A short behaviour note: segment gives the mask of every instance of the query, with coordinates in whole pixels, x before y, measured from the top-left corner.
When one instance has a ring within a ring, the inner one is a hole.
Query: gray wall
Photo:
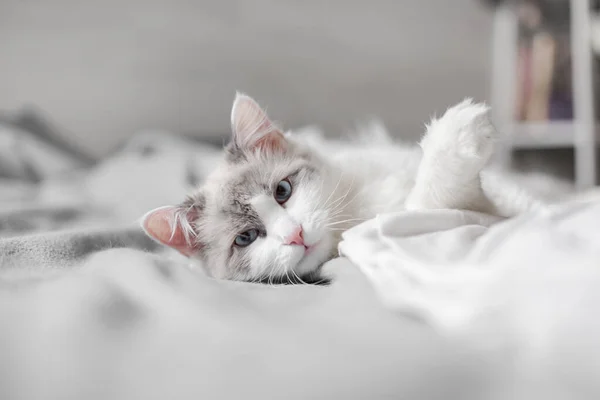
[[[245,91],[267,106],[271,115],[289,128],[308,123],[321,124],[334,133],[367,116],[378,115],[400,136],[414,139],[421,134],[423,122],[432,114],[467,95],[487,99],[491,13],[474,0],[215,0],[198,1],[178,0],[0,0],[0,109],[14,110],[26,104],[36,104],[66,131],[71,139],[95,154],[102,154],[137,130],[145,128],[162,128],[201,135],[217,135],[228,131],[230,105],[235,89]]]

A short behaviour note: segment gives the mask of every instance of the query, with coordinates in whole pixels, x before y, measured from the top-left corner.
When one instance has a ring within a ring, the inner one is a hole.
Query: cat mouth
[[[303,246],[304,248],[304,254],[302,258],[303,259],[307,256],[314,252],[317,248],[321,242],[319,241],[310,245],[304,244],[298,246]]]
[[[305,248],[304,251],[305,256],[310,254],[314,251],[318,244],[318,242],[312,245],[306,246],[308,245],[304,245]]]
[[[267,278],[263,278],[258,282],[272,284],[315,284],[319,285],[324,284],[328,284],[329,281],[318,273],[320,265],[318,254],[315,259],[314,254],[319,252],[322,249],[324,242],[320,240],[310,245],[302,244],[303,245],[298,244],[290,245],[299,249],[297,250],[303,249],[303,254],[293,266],[288,267],[293,273],[286,273],[276,276],[271,276]],[[309,258],[313,254],[312,261]]]
[[[322,242],[320,241],[309,245],[303,245],[304,249],[303,248],[304,251],[295,268],[296,268],[301,265],[306,263],[307,259],[310,259],[312,255],[314,259],[314,254],[319,252],[320,246]],[[304,268],[300,268],[302,269],[306,269],[306,265],[303,265]],[[304,271],[302,272],[306,272],[308,271]]]

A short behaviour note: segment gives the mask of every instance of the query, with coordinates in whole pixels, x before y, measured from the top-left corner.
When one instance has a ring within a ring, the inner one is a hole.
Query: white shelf
[[[575,169],[576,185],[581,189],[589,188],[597,183],[596,168],[596,148],[599,138],[594,116],[593,69],[590,19],[591,15],[590,0],[570,0],[571,51],[574,111],[575,121],[554,121],[539,123],[522,123],[513,119],[516,75],[518,30],[517,19],[510,4],[504,3],[496,8],[493,39],[492,101],[492,110],[494,122],[499,130],[508,134],[504,153],[499,155],[501,162],[509,163],[512,149],[534,149],[573,148],[575,152]]]
[[[597,131],[596,134],[586,140],[578,140],[576,134],[576,127],[573,121],[553,121],[551,122],[527,123],[516,123],[508,128],[507,147],[514,149],[541,149],[564,148],[573,148],[582,145],[584,146],[591,145],[600,141],[600,136]]]
[[[508,143],[511,148],[524,149],[569,148],[575,146],[575,128],[572,121],[552,121],[554,122],[526,123],[515,123],[509,128]]]

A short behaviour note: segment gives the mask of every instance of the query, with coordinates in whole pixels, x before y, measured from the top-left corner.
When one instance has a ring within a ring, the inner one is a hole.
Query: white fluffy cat
[[[541,204],[538,200],[499,175],[482,171],[491,155],[497,134],[489,119],[489,108],[468,99],[449,109],[442,117],[431,122],[419,147],[396,144],[386,137],[368,138],[344,143],[310,139],[283,132],[273,124],[255,101],[246,95],[237,94],[232,109],[232,141],[225,149],[223,162],[207,179],[202,186],[179,205],[159,208],[148,213],[141,224],[150,236],[190,257],[199,258],[210,276],[223,279],[258,281],[277,279],[298,279],[314,272],[327,260],[337,255],[337,246],[342,232],[380,213],[411,209],[456,208],[509,216]]]

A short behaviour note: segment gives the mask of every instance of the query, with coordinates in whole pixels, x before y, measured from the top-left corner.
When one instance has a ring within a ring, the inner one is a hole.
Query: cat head
[[[202,187],[190,195],[182,204],[155,209],[145,216],[142,225],[146,232],[156,240],[177,250],[187,256],[201,259],[209,275],[223,279],[253,281],[288,278],[293,280],[316,271],[321,264],[335,254],[341,228],[338,224],[345,216],[343,196],[348,196],[350,187],[344,183],[343,176],[313,150],[279,129],[252,98],[238,93],[233,104],[231,120],[233,136],[231,142],[226,146],[223,163],[207,178]]]

